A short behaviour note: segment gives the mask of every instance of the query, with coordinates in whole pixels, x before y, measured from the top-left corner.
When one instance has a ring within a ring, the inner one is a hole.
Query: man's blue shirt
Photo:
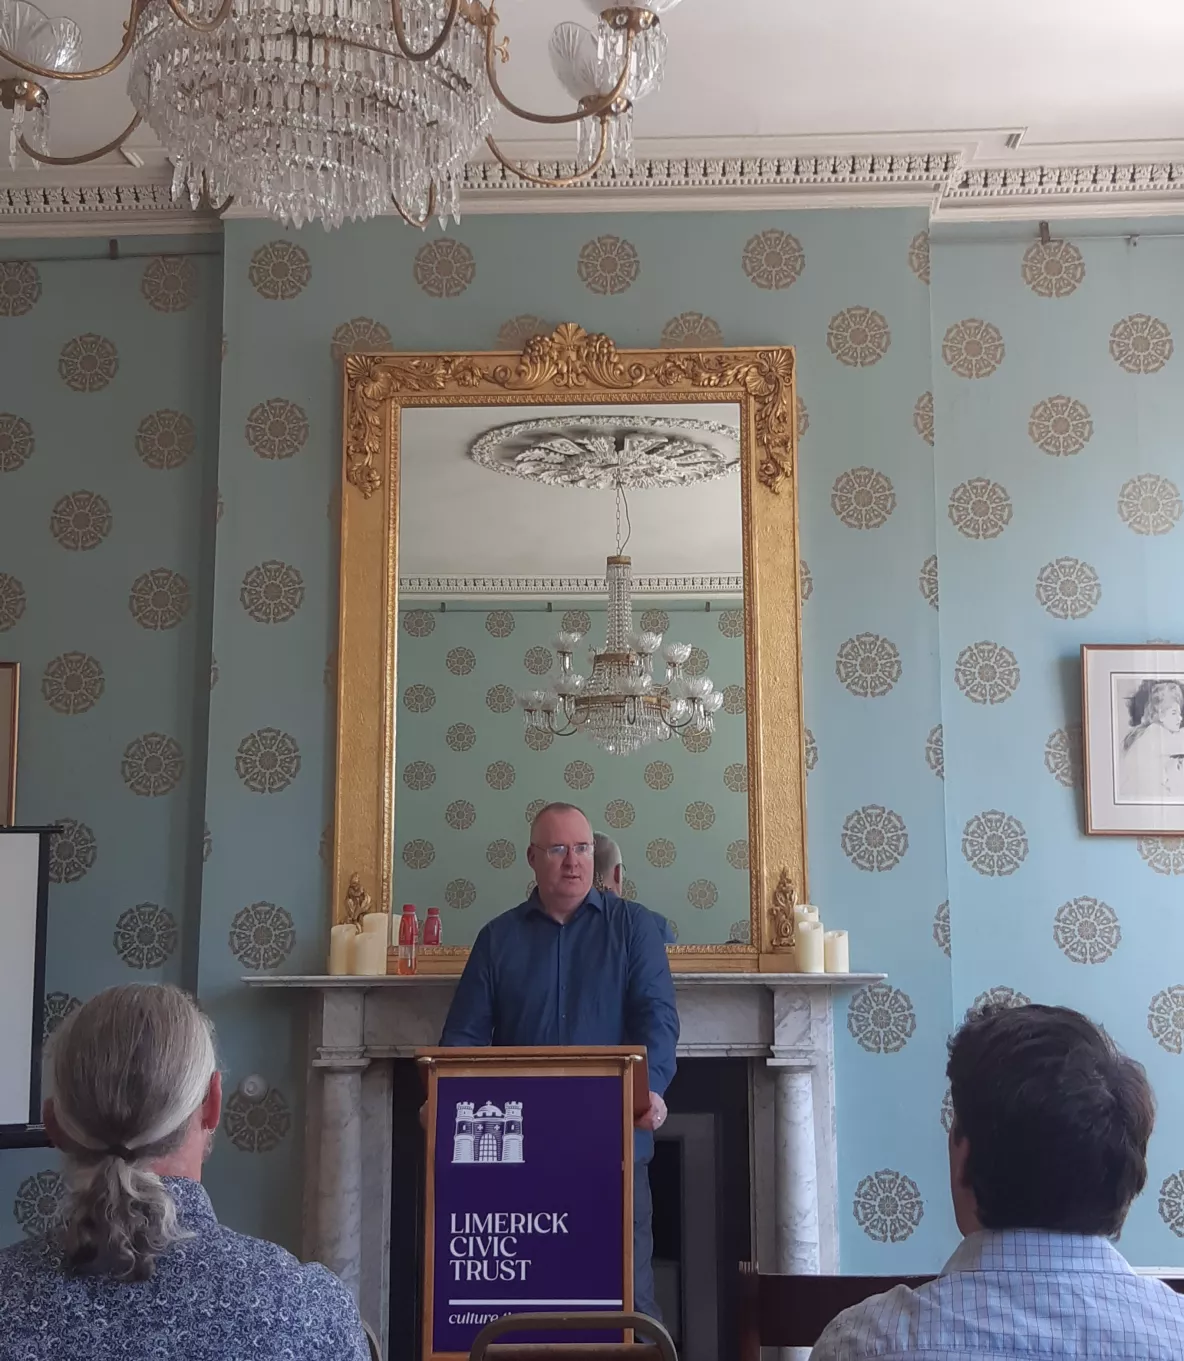
[[[570,1046],[641,1044],[647,1048],[650,1090],[662,1095],[675,1073],[679,1023],[668,960],[656,916],[641,905],[594,888],[563,926],[545,913],[536,892],[525,902],[492,920],[478,934],[454,996],[441,1038],[442,1046],[457,1047],[553,1045]],[[645,1159],[652,1151],[652,1136],[638,1133],[636,1153]]]

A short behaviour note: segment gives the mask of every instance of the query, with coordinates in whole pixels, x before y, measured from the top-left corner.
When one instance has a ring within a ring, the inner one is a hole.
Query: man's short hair
[[[562,802],[551,802],[541,808],[531,821],[530,830],[530,837],[532,841],[538,824],[546,815],[553,813],[567,813],[571,812],[578,813],[588,820],[584,810],[573,804]]]
[[[616,842],[603,833],[597,831],[594,835],[594,874],[597,885],[601,887],[607,887],[609,879],[615,870],[623,861],[620,849]]]
[[[969,1141],[964,1175],[976,1199],[978,1219],[985,1229],[1030,1229],[1114,1237],[1120,1232],[1130,1206],[1147,1180],[1146,1150],[1155,1119],[1154,1097],[1142,1066],[1120,1052],[1106,1033],[1080,1013],[1064,1007],[1029,1005],[1017,1008],[987,1008],[971,1014],[950,1041],[947,1073],[951,1088],[954,1139]]]

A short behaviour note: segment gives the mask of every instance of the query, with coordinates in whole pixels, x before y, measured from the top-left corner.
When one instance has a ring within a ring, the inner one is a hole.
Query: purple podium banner
[[[594,1076],[438,1077],[434,1161],[432,1353],[467,1353],[484,1325],[509,1313],[622,1309],[624,1270],[624,1191],[622,1158],[633,1153],[623,1148],[624,1090],[620,1077]]]

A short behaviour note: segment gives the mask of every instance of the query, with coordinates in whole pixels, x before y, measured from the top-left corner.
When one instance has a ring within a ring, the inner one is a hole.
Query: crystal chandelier
[[[394,209],[414,225],[459,218],[459,190],[467,165],[483,140],[498,163],[528,182],[557,188],[586,180],[603,167],[621,169],[631,160],[633,104],[660,84],[666,48],[660,17],[680,0],[642,0],[604,7],[604,0],[585,0],[598,15],[594,31],[569,23],[558,25],[551,43],[551,64],[578,107],[572,113],[538,114],[519,106],[502,89],[497,67],[509,58],[508,39],[497,40],[498,17],[492,0],[132,0],[121,49],[103,65],[80,71],[78,29],[68,20],[49,20],[25,0],[0,0],[0,105],[12,112],[12,157],[20,151],[37,164],[78,165],[116,151],[143,121],[159,138],[174,168],[173,196],[199,206],[234,203],[296,226],[319,219],[327,228]],[[44,129],[52,83],[103,77],[130,57],[127,91],[136,114],[118,138],[82,156],[49,156]],[[577,126],[576,162],[572,173],[554,176],[506,157],[488,130],[499,107],[530,123]],[[30,137],[21,121],[33,117]]]
[[[519,697],[527,728],[567,737],[582,732],[610,754],[628,755],[647,745],[684,733],[710,733],[723,698],[707,675],[687,676],[685,668],[693,650],[689,644],[664,642],[662,634],[633,628],[631,558],[624,555],[620,529],[622,506],[629,521],[623,486],[617,479],[617,553],[606,559],[607,627],[604,649],[589,649],[591,675],[576,673],[572,660],[583,634],[563,631],[554,638],[558,666],[546,690],[528,691]],[[666,673],[661,680],[654,675],[655,656],[661,653]]]

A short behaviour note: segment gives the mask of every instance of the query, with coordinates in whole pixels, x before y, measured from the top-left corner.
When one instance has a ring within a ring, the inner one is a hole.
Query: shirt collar
[[[161,1178],[177,1206],[178,1217],[184,1227],[191,1229],[214,1227],[217,1223],[217,1218],[206,1190],[200,1183],[186,1178],[166,1176]]]
[[[1042,1230],[981,1230],[965,1237],[943,1269],[942,1276],[964,1271],[1009,1271],[1055,1273],[1076,1272],[1130,1274],[1134,1270],[1108,1239],[1098,1236],[1057,1233]]]
[[[576,915],[586,906],[592,907],[603,913],[606,911],[606,895],[594,886],[569,920],[573,920]],[[544,910],[536,887],[532,891],[530,897],[520,906],[524,916],[534,913],[552,920]]]

